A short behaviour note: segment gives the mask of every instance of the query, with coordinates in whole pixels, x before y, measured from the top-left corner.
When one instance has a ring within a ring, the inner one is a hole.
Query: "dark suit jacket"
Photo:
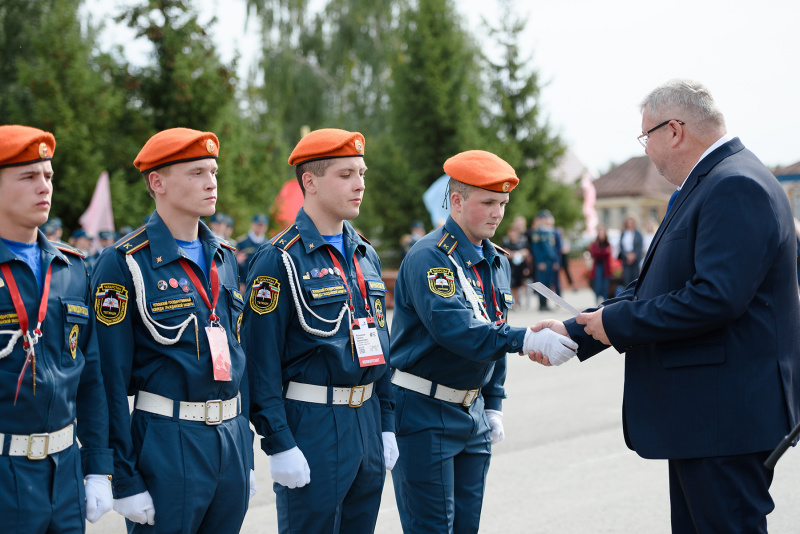
[[[736,455],[772,449],[798,420],[800,397],[800,313],[796,277],[796,244],[789,200],[776,179],[736,137],[713,151],[694,168],[648,249],[640,276],[618,298],[605,302],[603,324],[613,347],[626,354],[623,418],[626,443],[642,457],[675,459]],[[570,336],[579,343],[579,359],[584,360],[606,347],[585,334],[582,326],[571,320],[566,323]]]

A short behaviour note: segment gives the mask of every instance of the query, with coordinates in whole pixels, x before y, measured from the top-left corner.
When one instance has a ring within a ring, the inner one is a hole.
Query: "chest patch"
[[[451,297],[455,294],[455,280],[451,269],[438,267],[427,270],[427,277],[430,290],[435,294],[446,298]]]
[[[152,302],[149,304],[150,312],[154,314],[183,309],[194,308],[195,306],[194,298],[191,296],[176,298]]]
[[[310,289],[310,296],[316,300],[328,298],[347,294],[347,290],[345,286],[341,284],[337,285],[334,285],[317,288]]]

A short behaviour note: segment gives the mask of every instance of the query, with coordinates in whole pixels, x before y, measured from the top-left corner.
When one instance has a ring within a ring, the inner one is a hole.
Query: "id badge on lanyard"
[[[355,319],[351,326],[353,341],[358,357],[360,367],[366,367],[384,364],[385,360],[382,351],[379,334],[373,317]]]
[[[377,327],[369,309],[369,302],[362,271],[354,252],[353,260],[359,288],[368,317],[362,318],[354,318],[350,325],[351,344],[358,356],[360,367],[368,367],[385,363]],[[350,304],[351,317],[353,317],[354,308],[345,272],[333,253],[328,249],[330,255],[334,264],[339,271],[348,293],[348,297]]]
[[[219,381],[231,381],[231,360],[227,335],[225,329],[217,322],[217,324],[205,327],[212,359],[214,380]]]
[[[209,320],[210,324],[204,328],[208,339],[212,362],[214,381],[231,381],[231,359],[226,330],[221,325],[215,311],[219,295],[219,279],[218,272],[215,262],[211,261],[210,276],[213,302],[209,300],[205,289],[185,259],[181,258],[180,263],[191,279],[196,289],[206,305],[212,311]]]

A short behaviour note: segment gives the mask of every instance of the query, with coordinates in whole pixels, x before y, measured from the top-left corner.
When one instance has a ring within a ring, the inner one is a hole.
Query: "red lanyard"
[[[35,396],[35,353],[33,347],[42,335],[41,326],[46,316],[48,299],[51,279],[52,263],[48,266],[44,282],[42,297],[40,303],[37,320],[37,325],[33,332],[33,339],[28,331],[29,321],[23,301],[8,263],[3,263],[0,268],[7,282],[23,336],[23,344],[26,354],[26,359],[18,379],[14,404],[17,399],[23,377],[29,363],[32,365],[33,387],[33,392]]]
[[[369,313],[369,302],[367,298],[365,280],[355,253],[354,253],[353,258],[358,284],[364,305],[365,309]],[[348,297],[351,303],[350,307],[353,311],[352,299],[344,270],[338,260],[329,248],[327,249],[335,266],[339,271],[348,293]]]
[[[493,278],[491,274],[491,266],[490,268],[490,279],[492,284],[491,291],[496,314],[498,318],[496,322],[497,325],[502,324],[504,321],[502,317],[502,313],[500,310],[497,302],[493,284]],[[473,270],[478,280],[478,284],[485,298],[485,292],[483,284],[480,276],[477,270],[476,266],[473,265]]]
[[[211,312],[209,319],[211,323],[219,321],[219,317],[215,313],[215,309],[218,301],[219,293],[219,280],[218,271],[212,258],[210,273],[210,278],[213,302],[209,300],[208,296],[205,289],[188,263],[184,258],[180,258],[179,262],[188,275],[204,302]]]

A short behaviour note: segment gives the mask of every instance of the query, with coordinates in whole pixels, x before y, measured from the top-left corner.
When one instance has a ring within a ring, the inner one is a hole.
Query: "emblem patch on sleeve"
[[[259,276],[254,280],[249,299],[251,308],[257,313],[261,315],[271,312],[277,307],[280,290],[280,284],[275,278],[264,276]]]
[[[79,326],[76,323],[71,329],[68,338],[68,343],[72,360],[76,359],[76,354],[78,343]]]
[[[430,290],[435,294],[446,298],[451,297],[455,294],[455,280],[452,272],[449,268],[435,267],[427,271],[427,276]]]
[[[110,326],[119,323],[125,318],[128,301],[128,291],[124,286],[111,283],[103,283],[98,286],[95,297],[94,307],[97,320],[106,326]]]
[[[375,317],[380,328],[385,328],[385,317],[382,304],[380,298],[376,298],[374,306],[375,310]]]

